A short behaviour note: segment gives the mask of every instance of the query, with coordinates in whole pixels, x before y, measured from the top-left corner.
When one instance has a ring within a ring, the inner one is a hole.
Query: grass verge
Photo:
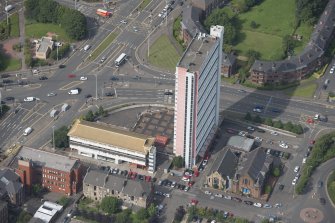
[[[317,88],[317,84],[315,82],[316,78],[313,76],[310,77],[310,78],[301,81],[299,86],[290,88],[285,90],[284,93],[292,97],[297,97],[312,98]]]
[[[109,34],[97,48],[93,51],[91,55],[90,60],[95,60],[109,45],[113,42],[117,35],[118,34],[113,32]]]
[[[38,39],[42,37],[42,36],[46,36],[48,32],[51,32],[57,34],[57,40],[65,42],[71,42],[71,38],[66,34],[64,29],[60,26],[55,24],[47,23],[34,23],[30,22],[25,25],[25,33],[26,37],[31,38],[36,38]]]
[[[141,10],[142,10],[152,1],[150,0],[143,0],[138,9]]]
[[[334,170],[331,175],[330,175],[328,179],[327,186],[328,193],[333,203],[335,203],[335,170]]]
[[[19,17],[18,13],[13,14],[10,18],[10,37],[18,37],[20,36],[19,21]]]
[[[150,47],[149,63],[158,67],[170,70],[174,70],[180,58],[180,56],[173,45],[170,41],[167,35],[163,35],[157,39]]]

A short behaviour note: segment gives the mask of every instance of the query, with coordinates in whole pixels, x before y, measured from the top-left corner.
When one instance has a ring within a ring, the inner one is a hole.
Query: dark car
[[[45,76],[41,76],[40,78],[39,76],[39,80],[45,80],[49,79]]]
[[[284,189],[284,185],[282,184],[279,185],[279,190],[283,191],[282,190]]]
[[[165,92],[164,95],[173,95],[173,93],[171,92]]]
[[[118,81],[120,79],[117,77],[111,77],[111,80],[114,81]]]
[[[6,102],[1,100],[0,104],[3,105],[1,104],[6,104]]]
[[[319,180],[317,184],[317,187],[320,188],[323,186],[323,181]]]
[[[311,152],[307,151],[304,156],[305,157],[307,157],[311,154],[309,153]]]
[[[251,201],[244,201],[245,204],[249,205],[253,205],[254,203]]]
[[[58,66],[60,67],[59,68],[61,69],[66,67],[67,66],[62,64]]]
[[[108,92],[104,94],[106,95],[104,96],[114,96],[114,93],[110,92]]]
[[[239,202],[243,202],[241,201],[243,200],[237,197],[232,197],[232,200]]]
[[[128,175],[128,171],[126,170],[124,170],[123,175],[126,176]]]
[[[260,133],[265,133],[265,130],[261,129],[257,129],[256,131]]]
[[[278,113],[282,112],[278,109],[275,108],[271,110],[273,113]]]
[[[7,101],[11,101],[15,99],[14,97],[9,96],[4,99]]]
[[[139,180],[143,181],[144,180],[144,176],[143,175],[139,175],[138,178]]]
[[[1,74],[1,78],[7,78],[11,76],[8,74]]]
[[[85,98],[91,98],[93,96],[91,94],[87,94],[86,96],[85,94]]]
[[[3,79],[3,81],[1,81],[5,84],[8,84],[14,82],[12,80],[8,79]]]
[[[327,204],[326,203],[326,202],[325,198],[319,198],[320,203],[323,205]]]

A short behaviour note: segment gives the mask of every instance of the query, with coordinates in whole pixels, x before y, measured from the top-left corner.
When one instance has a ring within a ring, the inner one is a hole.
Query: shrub
[[[272,175],[275,177],[279,177],[281,175],[281,171],[279,167],[275,167],[272,171]]]

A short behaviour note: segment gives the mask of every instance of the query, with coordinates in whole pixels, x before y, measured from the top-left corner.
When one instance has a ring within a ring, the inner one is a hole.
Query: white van
[[[31,102],[35,100],[37,98],[33,97],[28,97],[24,98],[24,101],[27,102]]]
[[[30,127],[29,127],[25,129],[23,135],[25,136],[29,135],[32,131],[33,129]]]
[[[71,95],[75,95],[79,94],[79,90],[77,89],[73,89],[69,91],[68,94]]]
[[[85,45],[84,49],[83,47],[84,51],[85,51],[89,50],[91,46],[89,45]]]

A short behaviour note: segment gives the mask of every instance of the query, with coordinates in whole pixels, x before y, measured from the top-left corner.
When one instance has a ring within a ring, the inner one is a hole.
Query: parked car
[[[323,205],[327,204],[326,203],[326,202],[325,198],[319,198],[320,203]]]
[[[84,76],[81,76],[80,79],[82,81],[86,81],[88,78]]]
[[[104,94],[106,95],[104,96],[114,96],[114,93],[110,92],[108,92]]]
[[[297,178],[294,178],[292,182],[292,185],[296,185],[297,181]]]
[[[224,196],[221,194],[216,194],[213,196],[221,198]]]
[[[271,135],[273,135],[277,136],[278,134],[279,133],[275,131],[271,131]]]
[[[317,184],[317,187],[320,188],[323,186],[323,181],[319,180]]]
[[[272,208],[272,205],[268,204],[264,204],[263,207],[264,208],[268,208],[266,209]]]
[[[300,168],[299,166],[295,166],[294,171],[295,173],[299,172]]]
[[[249,126],[246,128],[251,131],[255,131],[255,129],[253,127]]]
[[[279,190],[283,191],[282,190],[284,189],[284,185],[282,184],[279,185]]]
[[[248,205],[253,205],[255,203],[251,201],[247,201],[247,200],[243,202]]]
[[[209,191],[205,191],[205,194],[209,195],[213,194]]]
[[[262,206],[262,204],[260,203],[254,203],[253,206],[261,208]]]
[[[15,98],[11,96],[9,96],[4,99],[7,101],[13,101]]]

